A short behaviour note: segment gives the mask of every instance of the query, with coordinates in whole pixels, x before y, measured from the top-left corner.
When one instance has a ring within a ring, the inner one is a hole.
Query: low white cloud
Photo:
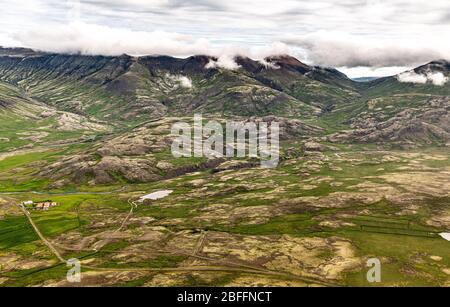
[[[191,88],[193,87],[192,80],[189,78],[185,76],[178,76],[178,80],[179,82],[181,87],[190,89]]]
[[[218,58],[215,60],[211,60],[206,66],[206,68],[222,68],[231,70],[235,70],[241,67],[236,63],[235,58],[237,56],[244,56],[254,59],[258,60],[259,62],[267,67],[276,68],[276,65],[269,63],[265,60],[267,57],[281,55],[285,55],[290,53],[290,48],[286,44],[279,42],[275,42],[267,46],[247,47],[234,45],[230,45],[223,47],[218,50],[214,50],[210,53]]]
[[[235,55],[229,54],[224,54],[226,55],[222,55],[216,60],[211,59],[209,63],[204,67],[208,69],[215,68],[222,68],[230,70],[235,70],[241,67],[236,63],[235,59]]]
[[[0,46],[5,47],[16,47],[21,45],[22,44],[18,41],[13,39],[9,36],[5,34],[0,33]]]
[[[250,52],[248,52],[252,57],[252,58],[264,61],[264,59],[271,56],[275,56],[292,54],[293,50],[286,44],[282,42],[276,41],[267,46],[258,47],[250,49]]]
[[[269,62],[265,59],[260,59],[262,60],[257,61],[261,64],[266,68],[268,69],[272,69],[277,70],[275,69],[280,69],[280,66],[277,65],[271,62]]]
[[[13,37],[27,47],[44,51],[63,53],[90,55],[101,55],[114,56],[123,54],[138,55],[155,55],[160,54],[177,56],[181,56],[201,53],[211,48],[208,41],[204,39],[195,39],[189,36],[176,33],[172,33],[160,31],[147,32],[141,31],[133,31],[121,28],[114,28],[80,22],[70,23],[70,24],[53,27],[43,27],[18,33]]]
[[[289,47],[283,43],[276,42],[269,45],[255,46],[241,46],[233,44],[223,46],[211,44],[206,38],[195,38],[191,36],[172,32],[155,31],[151,32],[135,31],[123,28],[116,28],[81,22],[74,22],[69,24],[49,27],[45,26],[17,33],[14,38],[20,45],[42,51],[73,54],[117,56],[123,54],[128,54],[133,56],[152,55],[167,55],[177,57],[185,57],[193,55],[209,55],[218,59],[210,62],[206,67],[210,68],[214,67],[234,70],[240,68],[235,60],[235,56],[246,56],[256,59],[263,59],[268,56],[285,54],[289,53]]]
[[[372,68],[381,73],[380,69],[389,68],[389,74],[399,66],[408,69],[437,59],[450,57],[450,41],[445,35],[450,32],[450,0],[415,0],[410,2],[403,0],[346,0],[342,1],[328,0],[313,1],[301,0],[280,0],[275,2],[270,0],[229,0],[225,1],[207,0],[44,0],[2,0],[2,17],[0,21],[0,45],[23,46],[47,51],[71,53],[113,55],[125,53],[133,55],[163,54],[180,57],[196,54],[206,54],[220,57],[229,45],[239,45],[240,55],[247,55],[255,59],[263,59],[263,54],[270,55],[266,50],[286,53],[287,45],[298,52],[291,53],[301,60],[315,65],[330,66],[349,69]],[[229,66],[229,60],[225,57],[220,65]],[[280,41],[286,42],[270,47],[271,42]]]
[[[382,77],[391,76],[395,76],[411,68],[412,67],[398,67],[394,66],[394,67],[353,67],[355,68],[338,67],[338,70],[342,72],[351,78],[372,77],[378,78]]]
[[[191,89],[193,86],[192,80],[186,76],[180,75],[176,75],[166,74],[166,78],[172,82],[174,83],[174,87],[176,88],[180,87],[188,89]]]
[[[450,79],[443,74],[444,73],[438,72],[437,73],[433,73],[427,74],[427,77],[434,85],[441,86],[445,85],[449,80]]]
[[[320,31],[312,34],[301,36],[287,36],[282,39],[285,43],[293,45],[302,50],[306,60],[317,65],[337,67],[345,67],[349,68],[358,67],[389,67],[400,66],[413,67],[438,59],[450,59],[450,41],[437,38],[425,37],[421,38],[420,45],[416,38],[410,39],[365,38],[340,32]]]
[[[397,80],[403,83],[408,83],[423,84],[427,83],[428,80],[426,75],[418,74],[413,71],[409,71],[407,72],[402,73],[398,75],[397,76]]]
[[[445,76],[442,72],[428,72],[424,74],[419,74],[414,71],[407,71],[396,76],[398,81],[404,83],[427,84],[425,83],[429,82],[437,86],[442,86],[446,84],[449,80],[449,78]]]

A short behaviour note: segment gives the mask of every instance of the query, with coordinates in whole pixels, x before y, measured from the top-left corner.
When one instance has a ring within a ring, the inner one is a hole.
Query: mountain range
[[[381,78],[366,82],[357,82],[335,69],[307,65],[288,55],[269,57],[261,61],[236,56],[234,69],[223,68],[219,60],[210,56],[194,56],[183,59],[164,56],[133,57],[126,55],[114,57],[58,54],[39,52],[22,48],[1,48],[0,53],[0,125],[3,140],[0,150],[13,151],[28,149],[45,144],[60,144],[83,141],[93,142],[95,150],[91,150],[81,163],[78,156],[68,164],[93,164],[104,156],[141,156],[152,152],[141,130],[157,120],[172,118],[188,117],[196,113],[218,118],[229,117],[254,118],[274,116],[283,123],[283,139],[299,136],[320,142],[382,144],[404,148],[427,145],[448,145],[450,141],[450,72],[450,63],[444,60],[434,61],[409,72],[396,76]],[[110,160],[107,166],[122,174],[127,172],[124,168],[134,169],[140,163]],[[152,171],[136,181],[147,181],[155,178],[154,168],[141,161]],[[61,174],[77,173],[72,166],[69,171],[60,169]],[[113,177],[101,175],[103,182],[111,181]],[[93,167],[86,167],[92,178]]]
[[[278,115],[293,118],[310,119],[355,101],[363,103],[372,98],[400,95],[450,95],[450,82],[438,87],[429,82],[423,84],[400,82],[396,76],[378,79],[362,83],[353,81],[335,69],[307,65],[290,56],[273,56],[259,62],[242,56],[234,58],[239,69],[222,69],[215,58],[207,56],[194,56],[184,59],[160,56],[133,57],[126,55],[115,57],[71,55],[44,53],[22,48],[1,48],[0,53],[0,82],[21,93],[18,98],[30,98],[61,110],[102,120],[115,119],[134,123],[163,116],[200,112],[212,114],[253,116]],[[429,71],[439,72],[448,78],[450,71],[450,64],[446,61],[435,61],[414,70],[420,74]],[[5,98],[3,104],[9,103]]]

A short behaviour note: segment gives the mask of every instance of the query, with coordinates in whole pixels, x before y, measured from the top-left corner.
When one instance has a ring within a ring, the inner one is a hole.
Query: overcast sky
[[[74,53],[115,55],[125,53],[134,55],[153,54],[164,54],[181,57],[196,54],[210,54],[224,57],[239,54],[260,58],[272,54],[289,53],[309,64],[337,67],[351,77],[391,75],[435,59],[446,58],[450,60],[450,0],[324,0],[315,1],[297,0],[84,0],[80,1],[48,0],[0,0],[0,46],[22,46],[49,51]]]

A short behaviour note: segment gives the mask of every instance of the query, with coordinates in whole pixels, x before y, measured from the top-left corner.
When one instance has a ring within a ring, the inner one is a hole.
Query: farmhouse
[[[47,202],[42,202],[36,203],[34,204],[34,208],[35,210],[48,211],[50,208],[58,206],[58,203],[50,201],[45,201]]]

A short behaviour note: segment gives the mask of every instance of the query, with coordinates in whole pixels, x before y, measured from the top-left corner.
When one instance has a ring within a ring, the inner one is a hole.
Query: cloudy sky
[[[125,53],[134,55],[153,54],[164,54],[181,57],[200,53],[221,56],[239,54],[260,58],[272,54],[290,53],[309,64],[337,67],[351,77],[392,75],[435,59],[446,58],[450,60],[450,0],[320,0],[316,1],[298,0],[71,0],[0,0],[0,46],[24,46],[46,51],[114,55]]]

